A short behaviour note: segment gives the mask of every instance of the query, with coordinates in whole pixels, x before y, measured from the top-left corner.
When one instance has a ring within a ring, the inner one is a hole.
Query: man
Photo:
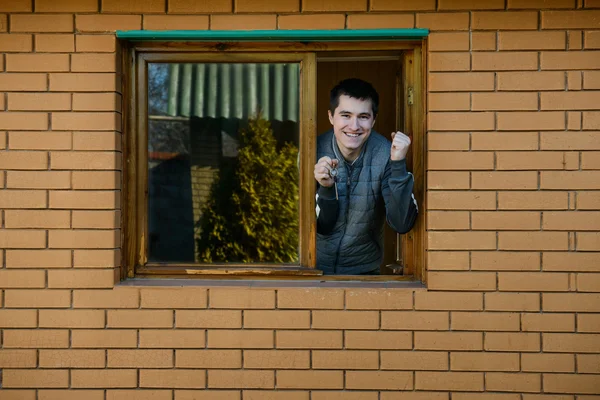
[[[378,274],[382,258],[384,219],[396,232],[405,233],[411,229],[417,217],[418,209],[412,192],[414,180],[412,174],[407,172],[405,158],[411,142],[410,138],[401,132],[391,133],[392,143],[383,136],[372,130],[378,111],[379,95],[369,83],[359,79],[348,79],[341,82],[331,90],[329,116],[333,129],[317,138],[317,163],[314,168],[314,176],[318,184],[317,197],[317,267],[327,274]]]

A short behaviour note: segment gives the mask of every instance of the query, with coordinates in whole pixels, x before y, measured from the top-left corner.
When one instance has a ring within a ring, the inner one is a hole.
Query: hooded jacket
[[[397,233],[406,233],[412,228],[418,213],[417,203],[412,194],[414,179],[411,173],[407,172],[405,160],[394,161],[390,159],[391,142],[373,130],[356,160],[351,163],[346,162],[342,156],[332,130],[318,137],[317,146],[317,160],[324,156],[339,160],[337,180],[338,200],[334,186],[328,188],[318,185],[316,198],[317,228],[317,268],[328,274],[339,274],[348,275],[366,273],[379,268],[383,257],[383,236],[385,219]]]

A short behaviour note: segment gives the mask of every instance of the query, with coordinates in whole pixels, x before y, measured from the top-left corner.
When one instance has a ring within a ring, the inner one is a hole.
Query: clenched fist
[[[408,150],[411,143],[411,139],[406,135],[399,131],[391,134],[392,139],[391,152],[391,160],[398,161],[396,160],[401,160],[405,159]]]
[[[330,187],[334,185],[334,180],[330,172],[333,169],[337,168],[339,161],[336,159],[332,159],[327,156],[323,156],[325,157],[320,158],[314,168],[314,176],[316,180],[321,186],[326,187]]]

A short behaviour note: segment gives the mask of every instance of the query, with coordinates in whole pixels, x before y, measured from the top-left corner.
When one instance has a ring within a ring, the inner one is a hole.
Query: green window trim
[[[221,31],[203,30],[168,30],[162,31],[142,30],[116,31],[116,38],[133,41],[236,41],[275,41],[288,42],[292,41],[307,42],[363,41],[404,40],[422,39],[428,36],[430,29],[418,28],[410,29],[387,29],[323,30],[225,30]]]

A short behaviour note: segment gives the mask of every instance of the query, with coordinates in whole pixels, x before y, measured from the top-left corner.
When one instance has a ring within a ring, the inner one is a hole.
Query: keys
[[[336,194],[336,200],[339,200],[338,195],[337,183],[338,179],[338,172],[337,168],[332,168],[329,172],[334,181],[334,185]]]

